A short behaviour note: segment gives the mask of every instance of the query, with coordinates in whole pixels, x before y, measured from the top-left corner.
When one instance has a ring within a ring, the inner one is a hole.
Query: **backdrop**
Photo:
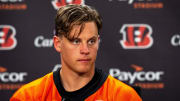
[[[179,14],[180,6],[180,0],[0,0],[0,99],[3,101],[7,101],[18,88],[24,84],[43,76],[48,73],[60,67],[60,55],[54,50],[52,38],[54,31],[54,20],[57,9],[63,5],[72,4],[86,4],[96,8],[102,16],[103,20],[103,27],[100,33],[100,46],[96,63],[97,67],[102,69],[116,78],[130,85],[140,86],[142,89],[142,97],[144,101],[175,101],[179,98],[180,82],[178,78],[180,77],[179,69],[180,63],[180,12]]]

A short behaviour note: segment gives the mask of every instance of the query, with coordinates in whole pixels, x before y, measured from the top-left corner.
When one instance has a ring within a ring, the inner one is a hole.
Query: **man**
[[[130,87],[120,81],[117,80],[111,76],[106,74],[99,69],[95,68],[95,62],[98,49],[99,45],[99,31],[102,26],[102,21],[100,16],[96,10],[88,6],[84,5],[68,5],[62,7],[58,10],[57,15],[55,20],[56,24],[56,34],[53,39],[56,51],[60,53],[62,67],[53,73],[50,73],[43,77],[28,84],[24,86],[20,89],[12,96],[11,101],[19,101],[32,100],[45,101],[43,100],[52,101],[142,101],[142,100],[133,88]]]

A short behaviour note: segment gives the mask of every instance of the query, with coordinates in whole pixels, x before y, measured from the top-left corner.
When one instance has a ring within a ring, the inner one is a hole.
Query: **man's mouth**
[[[88,62],[92,59],[79,59],[76,61],[83,62]]]

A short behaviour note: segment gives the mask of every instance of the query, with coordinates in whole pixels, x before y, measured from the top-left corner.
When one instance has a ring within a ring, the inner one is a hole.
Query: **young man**
[[[57,15],[55,20],[56,22],[56,34],[53,39],[56,51],[60,53],[62,67],[56,71],[52,73],[50,73],[45,76],[26,85],[21,88],[12,96],[11,101],[23,101],[28,100],[43,101],[47,100],[48,101],[143,101],[139,96],[134,89],[123,83],[117,80],[111,76],[106,74],[99,69],[95,68],[95,62],[98,49],[99,45],[99,31],[102,26],[102,21],[100,16],[96,10],[88,6],[84,5],[68,5],[62,7],[58,10]]]

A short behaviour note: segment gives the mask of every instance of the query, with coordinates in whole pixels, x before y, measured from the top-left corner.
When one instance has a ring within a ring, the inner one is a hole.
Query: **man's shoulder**
[[[31,98],[32,96],[37,95],[40,93],[43,93],[44,89],[48,87],[46,86],[48,86],[52,85],[53,81],[53,73],[51,73],[53,72],[49,73],[44,76],[33,81],[22,86],[21,88],[16,91],[12,97],[13,98],[18,98],[20,96],[27,98]]]
[[[123,82],[115,78],[108,74],[106,74],[107,76],[106,81],[105,79],[104,85],[108,87],[109,89],[118,90],[120,89],[126,91],[130,91],[134,90],[132,87],[127,84],[126,84]],[[97,67],[97,69],[102,71],[102,69],[98,69]],[[103,73],[104,73],[104,72],[103,71]]]
[[[110,75],[109,75],[107,79],[110,85],[112,85],[116,88],[121,89],[126,89],[129,90],[127,89],[131,90],[133,88],[131,87],[130,86],[115,78]]]
[[[119,80],[118,80],[110,75],[109,75],[106,82],[107,82],[108,87],[109,85],[110,90],[114,92],[115,93],[117,93],[117,96],[122,97],[128,97],[132,99],[135,99],[133,100],[136,101],[141,101],[141,99],[137,92],[130,86],[126,84]],[[136,99],[138,99],[138,100],[134,100]]]
[[[41,87],[46,84],[51,83],[49,82],[53,80],[53,73],[51,73],[53,72],[49,73],[44,76],[32,81],[29,83],[28,83],[21,87],[22,89],[26,89],[36,87]]]

